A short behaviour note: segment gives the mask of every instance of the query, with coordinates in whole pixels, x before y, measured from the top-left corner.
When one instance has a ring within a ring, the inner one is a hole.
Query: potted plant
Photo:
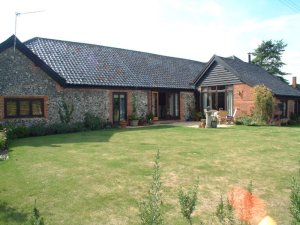
[[[137,114],[137,109],[136,105],[137,101],[136,102],[136,97],[134,94],[132,97],[132,113],[133,114],[129,115],[128,120],[129,118],[129,125],[132,126],[138,126],[139,118]]]
[[[199,128],[205,128],[206,124],[206,119],[201,119],[199,124]]]
[[[148,124],[152,124],[152,123],[154,116],[152,112],[148,112],[146,116],[146,119]]]
[[[146,119],[144,118],[146,117],[140,117],[138,125],[141,126],[145,126],[147,123]]]
[[[129,125],[132,126],[138,126],[139,119],[136,113],[131,113],[133,114],[129,115],[128,120],[129,118]]]
[[[212,116],[211,119],[211,128],[217,128],[218,121],[216,116]]]
[[[120,127],[122,128],[126,128],[127,124],[127,121],[125,120],[121,120],[119,123]]]

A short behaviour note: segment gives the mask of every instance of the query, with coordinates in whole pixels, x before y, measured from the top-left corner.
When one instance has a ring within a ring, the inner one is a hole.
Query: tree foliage
[[[254,114],[256,118],[258,123],[262,123],[267,124],[270,118],[272,117],[274,108],[274,100],[273,95],[270,89],[263,85],[258,85],[254,87],[255,91],[255,105]]]
[[[265,69],[268,73],[277,77],[281,80],[287,83],[287,81],[283,76],[289,74],[287,73],[282,71],[281,68],[286,64],[282,62],[282,55],[284,52],[287,45],[287,44],[282,41],[284,40],[267,40],[269,41],[264,41],[255,49],[253,55],[256,57],[252,60],[252,64],[253,63],[260,66]]]

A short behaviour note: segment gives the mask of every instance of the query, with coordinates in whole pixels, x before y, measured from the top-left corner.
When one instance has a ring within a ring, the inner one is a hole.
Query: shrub
[[[164,223],[162,216],[161,208],[162,204],[160,191],[161,185],[160,177],[159,164],[159,152],[158,150],[155,160],[154,169],[153,167],[152,181],[148,195],[145,199],[140,202],[139,207],[141,223],[143,225],[160,225]]]
[[[240,125],[253,126],[257,125],[256,119],[254,117],[250,116],[241,116],[237,118],[236,121],[236,125]]]
[[[204,117],[202,112],[192,111],[192,119],[195,121],[199,121]]]
[[[27,223],[25,224],[28,225],[43,225],[45,224],[43,219],[44,218],[40,216],[40,213],[37,207],[36,206],[36,200],[34,206],[31,216],[28,219]]]
[[[29,127],[23,126],[19,126],[21,127],[16,127],[14,130],[14,132],[17,138],[29,137],[30,135],[30,131]]]
[[[3,131],[1,131],[0,134],[0,152],[4,150],[6,146],[7,136],[6,138],[6,133]]]
[[[59,134],[70,133],[72,132],[72,126],[70,124],[60,123],[56,123],[58,124],[54,124],[53,123],[52,128],[55,134]]]
[[[30,128],[30,136],[43,136],[48,134],[47,131],[48,131],[47,126],[45,123],[41,123],[33,125]]]
[[[11,126],[7,128],[7,135],[8,139],[12,139],[28,137],[30,136],[30,131],[29,127],[23,126],[17,126],[15,127]]]
[[[184,192],[182,188],[180,190],[178,194],[179,202],[181,207],[181,211],[182,215],[186,218],[190,225],[192,225],[192,218],[191,216],[195,208],[197,200],[197,196],[199,183],[198,180],[195,185],[191,189],[186,192]]]
[[[72,132],[76,132],[85,131],[87,130],[85,127],[83,122],[76,122],[71,124],[70,125],[70,129]]]
[[[152,112],[148,112],[146,115],[146,119],[149,124],[151,121],[153,121],[154,117],[153,113]]]
[[[291,205],[290,207],[290,211],[292,218],[292,225],[300,225],[300,181],[293,177],[292,180],[290,198]],[[300,172],[299,170],[299,174],[300,176]]]
[[[221,196],[220,201],[217,207],[216,211],[216,215],[218,219],[221,224],[227,224],[234,225],[235,223],[234,209],[233,208],[229,203],[227,199],[227,203],[224,203],[224,201],[222,195]]]
[[[88,129],[92,130],[96,130],[99,129],[104,128],[105,123],[104,122],[104,121],[99,118],[99,117],[92,114],[88,112],[86,114],[85,112],[84,121],[84,126]]]
[[[258,85],[254,87],[255,93],[255,106],[254,111],[255,119],[256,117],[258,123],[266,124],[271,118],[273,114],[274,106],[274,100],[272,92],[270,89],[263,85]]]

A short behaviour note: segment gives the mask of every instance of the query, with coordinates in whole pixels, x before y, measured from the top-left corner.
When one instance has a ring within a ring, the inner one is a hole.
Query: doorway
[[[154,116],[154,120],[162,119],[163,120],[176,119],[180,119],[179,92],[152,92],[152,112]]]
[[[126,93],[113,93],[113,123],[118,123],[123,120],[126,120],[127,118],[127,108],[126,110],[127,102],[127,98]]]

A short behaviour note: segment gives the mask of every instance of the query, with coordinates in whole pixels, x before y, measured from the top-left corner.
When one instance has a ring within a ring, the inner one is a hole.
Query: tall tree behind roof
[[[252,64],[253,63],[260,66],[266,70],[269,73],[277,77],[286,83],[288,83],[288,82],[283,76],[289,74],[287,73],[282,71],[281,68],[286,64],[282,62],[282,55],[284,52],[287,45],[287,44],[282,41],[284,40],[266,40],[268,41],[264,41],[255,49],[253,55],[256,57],[252,60]]]

